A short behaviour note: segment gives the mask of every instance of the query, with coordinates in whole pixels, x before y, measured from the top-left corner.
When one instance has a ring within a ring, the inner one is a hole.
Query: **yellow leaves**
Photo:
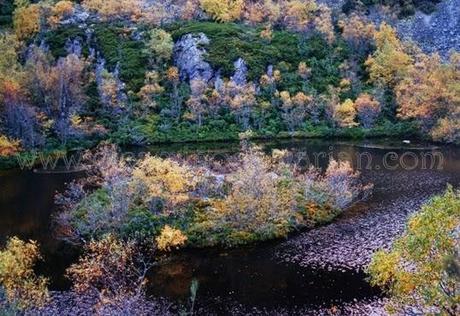
[[[309,77],[311,73],[311,67],[310,69],[306,63],[307,62],[300,62],[298,66],[298,73],[301,78],[305,80],[307,80]]]
[[[0,252],[0,284],[5,288],[8,300],[17,304],[21,309],[30,307],[39,306],[45,303],[48,297],[47,285],[48,281],[46,278],[36,276],[33,270],[34,265],[37,260],[41,259],[37,243],[34,241],[25,242],[15,237],[9,239],[4,250]]]
[[[349,128],[357,125],[358,124],[354,121],[357,113],[356,112],[355,106],[352,100],[348,99],[343,102],[343,103],[339,104],[335,110],[334,114],[334,118],[341,127]]]
[[[391,86],[396,85],[404,76],[407,72],[412,62],[412,58],[407,54],[404,51],[401,43],[397,37],[395,30],[391,27],[382,22],[379,31],[375,32],[374,38],[375,38],[377,49],[373,55],[369,57],[365,63],[369,71],[371,81],[380,83]]]
[[[108,20],[119,17],[127,17],[131,19],[135,20],[139,19],[142,13],[141,8],[143,7],[141,0],[83,0],[83,6],[87,9],[99,13],[104,20]]]
[[[272,36],[273,34],[272,29],[270,25],[267,25],[260,33],[260,37],[268,41],[270,41],[272,40]]]
[[[194,188],[197,183],[198,179],[190,168],[186,166],[169,159],[164,159],[148,156],[141,161],[140,161],[133,171],[133,176],[134,182],[143,185],[147,188],[147,195],[146,199],[157,197],[165,199],[169,203],[174,204],[183,203],[189,199],[189,192]]]
[[[421,54],[417,56],[417,61],[409,70],[405,78],[399,82],[395,89],[396,100],[399,106],[398,111],[398,116],[403,119],[416,119],[422,123],[422,127],[436,140],[460,143],[460,129],[458,123],[460,119],[460,78],[460,68],[453,53],[450,63],[442,63],[440,58],[437,54],[429,56]]]
[[[352,14],[351,16],[346,19],[341,19],[339,22],[339,26],[342,30],[342,35],[344,39],[356,45],[360,45],[367,42],[371,42],[374,38],[375,28],[374,24],[370,23],[362,17],[356,14]],[[383,37],[380,34],[379,38]]]
[[[5,135],[0,135],[0,157],[7,157],[12,156],[19,152],[21,150],[20,145],[20,141],[8,139]]]
[[[165,225],[162,230],[159,236],[156,237],[156,241],[158,249],[162,251],[171,251],[172,247],[177,249],[186,244],[187,238],[179,229],[175,229],[169,226],[170,225]]]
[[[313,1],[308,0],[308,1],[291,0],[286,2],[285,7],[286,5],[286,19],[288,19],[290,24],[296,28],[301,29],[305,27],[310,23],[314,13],[317,9],[317,4]]]
[[[244,4],[244,0],[200,0],[200,4],[203,10],[207,13],[214,19],[220,22],[229,22],[237,20],[241,17],[242,12]]]
[[[443,310],[455,310],[455,303],[458,298],[454,291],[444,290],[458,288],[458,278],[450,272],[446,263],[450,260],[456,260],[458,243],[457,231],[460,224],[460,192],[455,191],[450,186],[444,196],[437,196],[423,206],[421,210],[410,218],[406,231],[401,237],[394,242],[391,250],[387,251],[382,250],[375,253],[368,268],[371,278],[371,284],[385,287],[393,297],[395,311],[407,305],[415,305],[421,309],[437,307]]]
[[[173,66],[168,68],[166,76],[169,81],[174,82],[178,82],[179,80],[179,69],[176,67]]]
[[[17,38],[21,40],[25,40],[31,37],[40,31],[40,22],[41,6],[38,4],[33,4],[23,7],[17,8],[14,12],[13,23],[15,31]]]
[[[372,275],[371,281],[371,285],[383,287],[387,286],[396,275],[396,270],[398,266],[399,262],[399,253],[395,252],[388,253],[382,250],[374,253],[372,260],[370,264],[367,269],[367,272]]]
[[[73,12],[74,7],[72,6],[74,5],[72,1],[67,0],[63,0],[58,2],[51,8],[51,14],[48,18],[48,23],[53,27],[57,26],[61,19],[67,16],[70,16]]]

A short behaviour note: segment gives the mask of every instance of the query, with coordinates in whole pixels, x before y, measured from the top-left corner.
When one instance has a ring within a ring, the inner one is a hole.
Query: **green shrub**
[[[124,28],[120,26],[101,24],[96,26],[94,31],[97,48],[98,48],[106,60],[109,70],[113,71],[118,63],[120,68],[120,79],[126,83],[128,92],[130,90],[136,92],[143,86],[145,74],[148,64],[148,59],[145,50],[145,44],[141,41],[134,40],[128,35],[124,34]]]

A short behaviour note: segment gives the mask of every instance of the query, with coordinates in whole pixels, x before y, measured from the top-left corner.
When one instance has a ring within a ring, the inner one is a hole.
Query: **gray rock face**
[[[72,15],[64,19],[59,23],[62,25],[72,25],[83,24],[87,22],[91,17],[91,14],[87,11],[80,5],[75,5],[74,7],[74,11]]]
[[[421,12],[417,12],[414,16],[406,20],[398,21],[397,26],[398,32],[401,37],[405,39],[412,39],[427,53],[439,52],[440,55],[447,58],[450,50],[460,51],[460,0],[446,0],[437,5],[437,10],[430,15],[427,15]]]
[[[66,40],[65,48],[68,54],[74,54],[78,56],[79,57],[81,57],[82,51],[82,46],[79,40],[77,39],[75,39],[71,40],[70,38]]]
[[[214,74],[211,65],[204,60],[204,56],[206,53],[204,46],[209,45],[209,40],[205,34],[201,33],[197,34],[188,34],[183,36],[174,46],[174,61],[179,70],[181,80],[194,80],[199,79],[208,82],[210,81]]]
[[[235,71],[235,72],[231,79],[236,84],[240,86],[246,85],[247,81],[247,77],[248,69],[247,64],[244,59],[240,58],[234,63]]]

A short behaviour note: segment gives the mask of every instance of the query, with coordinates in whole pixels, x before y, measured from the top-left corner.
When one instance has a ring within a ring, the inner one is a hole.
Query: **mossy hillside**
[[[117,65],[119,65],[120,75],[120,79],[126,83],[128,92],[130,90],[136,92],[142,87],[148,64],[148,59],[145,50],[145,46],[143,42],[132,38],[130,31],[120,25],[113,25],[104,23],[95,25],[93,34],[90,45],[95,48],[106,59],[106,65],[110,71],[113,71]],[[83,55],[88,56],[89,52],[87,37],[84,30],[74,26],[69,27],[65,26],[51,31],[46,34],[45,39],[54,57],[61,57],[66,55],[66,41],[77,39],[82,43]]]
[[[347,55],[347,50],[343,43],[338,42],[330,45],[319,35],[315,35],[305,38],[298,34],[281,30],[274,30],[271,41],[260,37],[261,28],[255,28],[243,25],[231,23],[190,22],[183,24],[175,24],[168,29],[172,34],[175,41],[185,34],[202,33],[206,34],[210,40],[210,44],[206,48],[207,52],[206,59],[214,69],[220,69],[224,77],[230,77],[234,71],[234,63],[238,58],[242,58],[247,62],[249,70],[249,79],[257,81],[266,71],[269,64],[281,69],[284,75],[281,89],[300,91],[302,85],[301,78],[296,75],[298,64],[305,61],[312,69],[312,79],[310,83],[311,87],[320,92],[325,91],[328,84],[337,85],[339,81],[339,74],[338,67]]]

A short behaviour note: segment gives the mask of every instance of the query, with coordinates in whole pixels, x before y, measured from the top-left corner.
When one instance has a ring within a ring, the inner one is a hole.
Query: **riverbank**
[[[221,131],[212,131],[192,133],[178,133],[151,135],[143,144],[139,144],[131,142],[125,137],[116,133],[107,138],[107,140],[125,147],[134,146],[140,147],[149,146],[177,144],[191,144],[198,143],[202,144],[211,143],[237,142],[243,139],[258,141],[308,139],[337,139],[352,140],[386,138],[417,139],[421,137],[412,123],[407,123],[389,123],[370,129],[366,129],[358,127],[343,129],[337,129],[326,127],[293,132],[281,132],[276,134],[256,132],[249,131],[244,133],[235,130],[231,132]],[[73,146],[40,149],[23,151],[16,155],[7,157],[0,157],[0,170],[6,170],[18,168],[23,169],[31,169],[36,166],[44,164],[51,167],[60,163],[65,165],[67,161],[63,158],[74,152],[80,152],[84,150],[93,148],[99,143],[105,140],[96,140],[80,143]]]

